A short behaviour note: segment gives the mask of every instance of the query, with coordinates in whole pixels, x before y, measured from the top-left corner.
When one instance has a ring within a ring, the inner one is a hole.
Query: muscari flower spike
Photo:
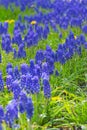
[[[49,82],[47,79],[44,79],[43,82],[43,87],[44,95],[46,98],[50,98],[51,96],[51,90]]]
[[[27,101],[26,106],[26,110],[27,118],[30,119],[32,118],[34,112],[34,108],[33,103],[31,98],[28,98]]]
[[[18,99],[21,91],[19,84],[19,83],[16,79],[12,84],[12,91],[14,95],[14,99]]]
[[[10,127],[11,129],[13,127],[14,121],[14,120],[18,118],[18,106],[16,100],[13,100],[7,105],[6,110],[5,117],[5,121]]]
[[[0,73],[0,91],[3,91],[4,87],[4,81],[2,77],[2,73]]]

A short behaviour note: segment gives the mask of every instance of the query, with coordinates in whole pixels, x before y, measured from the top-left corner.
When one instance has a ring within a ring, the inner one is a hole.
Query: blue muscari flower
[[[18,45],[18,46],[22,43],[22,39],[20,31],[18,28],[19,28],[19,24],[18,26],[15,22],[14,31],[13,29],[13,34],[14,34],[12,38],[12,42],[14,45],[14,43]]]
[[[35,94],[33,93],[39,93],[40,89],[39,78],[36,76],[35,75],[32,79],[31,92],[31,93]]]
[[[20,113],[24,113],[25,111],[25,105],[21,100],[19,103],[19,111]]]
[[[54,59],[50,57],[46,59],[47,65],[48,63],[48,68],[49,74],[53,74],[54,68]]]
[[[59,24],[61,28],[65,29],[69,28],[68,27],[69,20],[68,17],[62,17],[60,20],[60,24]]]
[[[25,92],[21,92],[20,95],[19,100],[20,98],[20,102],[21,101],[24,103],[28,102],[27,101],[27,96]]]
[[[13,68],[9,68],[7,74],[12,76],[13,81],[15,79],[14,75]]]
[[[26,77],[26,85],[25,89],[27,93],[30,93],[31,92],[32,84],[32,76],[29,74],[27,74]]]
[[[13,72],[14,70],[14,78],[16,79],[20,79],[20,73],[17,65],[16,68],[15,66]]]
[[[48,45],[46,47],[46,51],[44,51],[44,58],[45,56],[47,63],[51,56],[51,59],[56,60],[54,59],[55,55],[55,54],[51,47]]]
[[[19,105],[19,109],[20,113],[24,113],[25,111],[27,101],[27,97],[25,93],[23,92],[20,93]]]
[[[82,45],[83,44],[87,41],[86,40],[85,37],[82,33],[79,37],[79,39]]]
[[[63,55],[63,53],[62,49],[58,49],[57,51],[56,49],[56,55],[55,53],[56,57],[56,60],[57,62],[61,60]]]
[[[27,43],[27,47],[29,47],[33,46],[33,43],[32,38],[29,38],[28,40],[28,36],[26,41]]]
[[[22,75],[20,79],[20,85],[21,89],[25,89],[26,83],[26,75]]]
[[[2,106],[0,106],[0,125],[4,119],[4,111]]]
[[[39,79],[41,76],[42,67],[38,64],[36,64],[34,70],[35,75],[38,76]]]
[[[54,21],[50,21],[50,24],[52,28],[55,32],[58,32],[58,30],[55,22]]]
[[[71,21],[71,23],[70,23],[73,28],[73,26],[80,27],[81,27],[82,20],[79,18],[72,18]]]
[[[25,24],[24,24],[19,21],[20,22],[19,27],[20,32],[24,34],[24,30],[26,29]],[[22,40],[21,34],[20,36],[21,40]]]
[[[14,99],[18,99],[21,91],[19,84],[19,82],[18,81],[14,81],[12,84],[12,91],[14,95]]]
[[[47,30],[43,30],[43,38],[46,39],[47,39],[48,35],[49,34],[45,31]]]
[[[49,33],[49,28],[47,24],[46,24],[43,30],[43,38],[46,39],[47,39],[47,37]]]
[[[68,37],[70,38],[68,39],[74,39],[74,34],[71,30]]]
[[[19,47],[20,45],[23,41],[22,40],[21,32],[20,32],[17,27],[17,30],[15,25],[14,31],[14,35],[12,39],[12,43],[16,43]]]
[[[24,113],[25,111],[25,106],[24,105],[26,104],[22,104],[24,103],[20,101],[19,104],[19,111],[20,113]]]
[[[2,38],[2,43],[1,43],[2,50],[5,50],[5,40]],[[3,37],[3,36],[2,36]]]
[[[7,105],[6,110],[5,117],[5,121],[12,129],[15,119],[19,118],[18,117],[18,108],[16,100],[13,100]]]
[[[49,70],[48,65],[45,61],[42,65],[42,73],[44,73],[45,72],[48,76],[49,74]]]
[[[24,49],[24,45],[22,43],[19,47],[18,52],[18,58],[25,58],[26,56],[26,51]]]
[[[42,72],[41,78],[44,80],[45,79],[49,80],[49,76],[46,72]]]
[[[65,53],[65,59],[68,60],[70,59],[72,55],[69,53],[69,51]]]
[[[5,21],[3,27],[5,35],[7,32],[8,34],[8,23],[6,22]]]
[[[2,73],[0,73],[0,91],[3,91],[4,87],[4,81],[2,77]]]
[[[9,34],[5,34],[3,38],[2,36],[2,49],[4,49],[5,50],[7,54],[13,51],[12,50],[11,38]],[[3,46],[4,46],[4,47],[3,48]]]
[[[49,82],[47,79],[44,79],[43,82],[43,87],[44,95],[46,98],[50,98],[51,96],[51,90]]]
[[[21,64],[20,70],[22,74],[22,75],[26,75],[28,72],[29,68],[27,64],[26,63],[22,63],[24,64]]]
[[[0,52],[0,63],[2,63],[2,56]]]
[[[13,90],[12,89],[12,84],[13,80],[11,75],[7,75],[6,80],[6,85],[9,91]]]
[[[35,59],[36,63],[41,62],[44,60],[44,54],[42,50],[38,50],[36,53]]]
[[[84,43],[84,48],[87,49],[87,42]]]
[[[37,45],[38,43],[38,35],[39,34],[35,33],[32,38],[32,41],[33,45]]]
[[[6,67],[6,71],[8,74],[8,70],[9,68],[13,68],[13,67],[11,63],[8,63]]]
[[[59,50],[63,50],[63,44],[59,44],[58,49]]]
[[[39,39],[43,38],[42,37],[43,31],[43,27],[41,26],[36,25],[35,28],[35,30],[38,35]]]
[[[0,23],[0,36],[3,32],[3,26],[1,22]]]
[[[34,75],[35,63],[36,62],[32,59],[30,60],[29,73],[33,75]]]
[[[32,118],[34,112],[34,108],[33,103],[31,98],[28,98],[27,101],[26,106],[26,110],[27,118],[30,119]]]
[[[69,53],[71,58],[72,57],[74,53],[74,50],[72,46],[70,44],[69,49]]]
[[[34,45],[34,42],[35,34],[33,30],[32,31],[28,31],[27,35],[25,36],[24,40],[26,43],[28,48],[29,47],[30,47]],[[37,36],[36,35],[36,40],[37,40]],[[36,42],[37,42],[37,41],[36,41]]]
[[[13,50],[13,55],[14,59],[17,58],[17,52],[15,48]]]
[[[87,34],[87,25],[84,25],[82,28],[83,33]]]

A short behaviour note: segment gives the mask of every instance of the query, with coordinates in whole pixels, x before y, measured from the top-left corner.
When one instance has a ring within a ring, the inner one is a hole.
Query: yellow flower
[[[38,22],[35,21],[31,21],[31,24],[34,25]]]
[[[4,22],[8,22],[10,24],[15,22],[15,20],[11,19],[12,20],[7,20]]]
[[[53,97],[52,96],[52,101],[61,101],[63,99],[61,97],[57,96]]]
[[[77,39],[77,36],[74,36],[75,39]]]

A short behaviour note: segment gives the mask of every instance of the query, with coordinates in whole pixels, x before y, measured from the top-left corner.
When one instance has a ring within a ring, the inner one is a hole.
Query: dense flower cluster
[[[83,33],[87,34],[87,25],[85,24],[87,19],[87,8],[86,10],[87,1],[81,0],[73,0],[75,1],[69,0],[71,1],[63,0],[56,0],[52,2],[51,0],[45,1],[47,0],[43,0],[43,2],[40,0],[35,0],[27,1],[29,0],[24,1],[18,0],[17,1],[13,0],[4,0],[2,1],[4,2],[0,1],[0,5],[4,5],[7,9],[8,8],[9,4],[12,9],[12,5],[14,2],[15,6],[19,6],[23,11],[27,8],[25,7],[31,8],[32,6],[36,13],[32,16],[25,15],[24,18],[23,18],[20,15],[18,21],[15,21],[14,26],[13,36],[11,37],[8,33],[8,22],[7,20],[4,24],[0,23],[0,34],[2,38],[2,49],[6,51],[6,53],[13,52],[13,57],[16,58],[25,58],[26,56],[26,54],[25,47],[29,47],[37,45],[40,40],[43,39],[47,39],[48,35],[50,31],[50,27],[59,34],[60,39],[62,36],[61,32],[58,30],[58,26],[61,28],[66,29],[69,27],[67,26],[76,27],[80,27],[81,30],[82,28]],[[40,7],[44,8],[48,10],[50,9],[52,11],[45,13],[41,12]],[[18,48],[18,49],[12,47],[12,44],[17,44]],[[22,18],[24,20],[24,22],[22,22]],[[23,33],[26,31],[26,34]]]
[[[83,48],[87,49],[87,43],[85,38],[84,35],[81,34],[81,35],[75,38],[73,32],[70,32],[69,36],[66,39],[64,44],[60,44],[58,45],[58,49],[55,51],[53,51],[51,47],[47,45],[46,48],[46,50],[38,50],[36,53],[35,59],[31,59],[30,61],[30,65],[24,63],[20,65],[20,71],[17,66],[15,67],[10,63],[7,64],[6,70],[7,74],[6,79],[6,85],[9,92],[13,93],[13,99],[7,106],[5,112],[4,111],[2,107],[0,107],[0,109],[1,113],[0,118],[1,123],[3,120],[11,127],[15,126],[14,125],[14,121],[18,118],[18,114],[19,112],[22,113],[26,112],[27,118],[30,119],[32,118],[34,111],[33,102],[32,104],[32,99],[26,95],[37,94],[43,89],[43,91],[45,98],[50,98],[51,96],[51,87],[49,81],[51,73],[52,74],[56,74],[54,75],[59,76],[59,74],[58,69],[57,71],[54,65],[56,61],[63,65],[64,64],[70,59],[74,56],[73,55],[77,53],[80,56],[82,52],[82,48]],[[4,89],[4,81],[2,77],[2,73],[0,71],[0,91],[3,91]],[[41,85],[42,83],[42,87]]]
[[[57,62],[62,65],[64,64],[76,54],[80,55],[81,57],[82,52],[82,48],[87,49],[87,42],[85,37],[84,34],[87,34],[87,25],[85,24],[87,21],[87,0],[69,0],[71,1],[65,0],[53,0],[55,1],[47,0],[21,0],[4,0],[0,0],[0,5],[4,5],[7,9],[10,5],[11,10],[14,11],[14,9],[11,5],[11,4],[15,4],[15,6],[19,6],[22,11],[23,11],[27,8],[25,7],[32,8],[33,8],[36,13],[32,16],[27,15],[23,17],[23,21],[22,23],[22,18],[20,15],[17,22],[16,20],[14,23],[13,34],[11,37],[8,30],[9,30],[9,23],[7,20],[4,24],[0,23],[1,48],[1,49],[7,53],[7,54],[11,52],[13,53],[13,57],[14,59],[21,58],[25,58],[26,56],[26,48],[28,48],[32,46],[37,46],[39,41],[45,39],[47,39],[50,32],[50,29],[53,29],[56,33],[60,34],[59,35],[60,40],[62,37],[62,33],[59,31],[58,26],[61,28],[66,29],[70,26],[71,28],[74,27],[79,27],[82,31],[84,33],[79,36],[75,37],[73,32],[71,30],[65,41],[63,44],[59,44],[57,49],[55,51],[48,45],[47,45],[45,50],[38,50],[36,53],[35,57],[29,61],[29,64],[23,63],[20,65],[20,69],[19,70],[18,66],[13,67],[12,63],[8,63],[6,69],[6,78],[4,82],[2,74],[0,71],[0,92],[4,91],[4,86],[6,86],[8,91],[8,92],[12,93],[13,97],[10,103],[4,108],[0,105],[0,129],[2,129],[2,122],[5,121],[7,125],[13,128],[15,120],[19,118],[19,112],[22,113],[26,113],[27,117],[30,121],[32,117],[34,112],[34,108],[32,100],[33,99],[29,96],[32,94],[36,94],[36,95],[42,91],[45,98],[48,99],[51,97],[50,75],[54,74],[58,77],[60,75],[59,71],[55,67],[55,63]],[[40,9],[41,7],[47,9],[48,11],[47,13],[43,13]],[[3,59],[2,54],[0,51],[0,63],[1,63]],[[17,48],[13,46],[16,44]]]

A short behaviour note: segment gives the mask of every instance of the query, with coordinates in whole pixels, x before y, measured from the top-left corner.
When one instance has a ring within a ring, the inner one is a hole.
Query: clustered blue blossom
[[[59,31],[58,26],[66,30],[68,27],[69,25],[72,29],[72,27],[79,27],[85,35],[86,33],[87,35],[87,23],[86,25],[87,17],[87,5],[87,0],[83,1],[85,0],[72,0],[69,1],[65,0],[55,0],[52,2],[51,0],[45,1],[47,0],[43,0],[43,2],[40,0],[35,0],[27,1],[29,0],[24,1],[18,0],[3,0],[3,2],[0,0],[0,5],[4,5],[7,9],[10,4],[10,7],[13,11],[12,7],[13,8],[11,4],[13,4],[18,7],[18,5],[23,12],[26,8],[26,7],[30,8],[34,7],[33,8],[36,13],[32,16],[29,16],[27,15],[22,18],[20,14],[19,17],[17,21],[15,21],[14,26],[13,32],[13,36],[10,36],[9,32],[8,34],[8,29],[9,27],[8,22],[2,23],[0,23],[0,34],[2,38],[2,49],[7,53],[13,52],[13,57],[16,58],[24,58],[27,56],[26,53],[25,49],[26,47],[28,48],[32,46],[36,46],[40,40],[44,39],[48,39],[47,38],[50,32],[50,27],[56,32],[58,33],[60,38],[62,38],[62,33]],[[46,9],[49,10],[51,10],[46,13],[42,13],[40,9],[41,7]],[[14,44],[18,45],[18,49],[14,48],[13,45]],[[32,21],[36,21],[36,24],[34,25],[31,24]],[[23,19],[26,22],[22,22]],[[80,50],[81,49],[77,50],[80,51]],[[64,60],[62,60],[63,61],[64,63]],[[61,58],[63,59],[63,57]]]
[[[15,4],[15,6],[20,7],[21,11],[25,11],[26,7],[34,9],[35,13],[32,17],[27,15],[23,17],[19,16],[18,20],[14,22],[13,34],[11,37],[8,31],[9,26],[7,22],[1,23],[0,21],[0,27],[1,45],[1,49],[7,53],[7,54],[11,52],[13,53],[13,57],[14,59],[21,58],[26,58],[27,54],[26,53],[26,49],[24,48],[29,48],[32,46],[37,46],[39,41],[45,39],[47,39],[50,32],[50,29],[52,29],[57,33],[58,33],[60,39],[62,38],[63,34],[59,31],[58,26],[63,29],[66,30],[70,25],[71,29],[73,27],[78,27],[82,30],[82,34],[76,37],[72,31],[69,32],[69,34],[65,40],[66,41],[62,44],[58,44],[58,48],[54,51],[49,45],[47,45],[45,50],[41,50],[41,49],[37,51],[35,57],[29,61],[29,64],[25,63],[22,63],[18,69],[18,66],[13,67],[12,63],[8,63],[6,67],[6,81],[4,81],[2,73],[0,71],[0,91],[4,91],[4,86],[6,85],[8,92],[10,92],[13,94],[13,98],[9,104],[5,107],[5,110],[1,105],[0,108],[0,129],[2,129],[2,122],[4,121],[12,128],[14,125],[14,121],[19,118],[18,117],[18,112],[22,113],[26,112],[27,118],[27,119],[31,119],[33,115],[34,111],[34,107],[33,105],[32,98],[29,96],[32,94],[36,94],[40,93],[41,90],[43,90],[43,94],[46,99],[52,98],[51,97],[51,92],[50,77],[53,73],[54,74],[59,77],[60,73],[55,67],[55,63],[57,62],[63,65],[77,53],[80,57],[82,53],[82,48],[87,49],[87,42],[84,34],[87,34],[87,0],[81,0],[83,1],[76,0],[72,0],[68,1],[64,0],[53,0],[55,1],[47,0],[13,0],[0,0],[0,5],[4,5],[7,9],[10,6],[11,9],[14,13],[14,9],[11,5],[11,4]],[[40,8],[44,8],[48,10],[48,12],[46,13],[41,12]],[[2,54],[0,51],[0,64],[3,60]],[[33,25],[31,24],[32,20],[33,21],[37,22]],[[14,46],[14,43],[17,47],[17,50]],[[23,20],[26,22],[22,22],[22,18]]]
[[[82,34],[76,38],[74,37],[74,33],[72,32],[71,31],[66,39],[64,44],[59,44],[57,50],[54,51],[49,45],[47,45],[45,50],[38,50],[36,53],[35,59],[31,59],[29,63],[29,64],[24,63],[20,65],[20,70],[17,66],[15,67],[10,63],[7,64],[6,71],[7,74],[6,79],[6,84],[8,91],[13,93],[13,100],[7,105],[5,113],[2,107],[0,107],[1,112],[0,119],[2,123],[3,119],[10,127],[13,127],[14,123],[14,119],[15,121],[18,117],[18,112],[22,113],[26,112],[27,118],[30,119],[32,118],[34,112],[34,108],[33,103],[31,97],[29,97],[26,95],[37,94],[41,91],[39,90],[43,90],[44,96],[45,98],[49,99],[51,96],[51,92],[50,79],[50,75],[55,74],[57,77],[60,74],[58,70],[56,69],[54,64],[57,62],[58,62],[62,65],[64,64],[70,59],[77,53],[80,56],[82,52],[82,50],[83,46],[86,50],[87,48],[87,43],[84,35]],[[1,71],[0,73],[0,91],[3,91],[4,89],[4,83],[5,85],[2,75]],[[42,83],[42,87],[41,85]]]

